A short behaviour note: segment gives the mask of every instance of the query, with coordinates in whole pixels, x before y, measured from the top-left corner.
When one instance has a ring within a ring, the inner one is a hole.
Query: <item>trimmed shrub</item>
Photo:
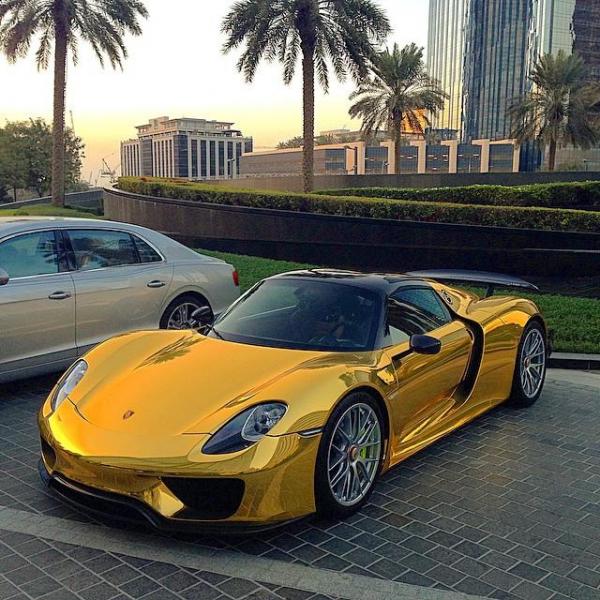
[[[428,202],[377,198],[369,199],[365,198],[309,194],[301,194],[266,191],[244,190],[192,182],[145,178],[120,178],[118,189],[141,195],[217,204],[324,214],[386,219],[461,224],[554,230],[600,232],[600,213],[573,210],[521,207],[464,205],[441,202]]]
[[[420,200],[424,201],[499,206],[513,206],[580,209],[600,211],[600,181],[591,181],[587,182],[571,182],[527,185],[517,186],[478,185],[448,188],[356,188],[316,192],[323,195],[383,198],[402,200]]]

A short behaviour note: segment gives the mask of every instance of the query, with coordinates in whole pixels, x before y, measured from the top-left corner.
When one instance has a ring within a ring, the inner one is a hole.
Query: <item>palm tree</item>
[[[355,102],[351,107],[349,113],[352,118],[361,118],[363,135],[367,138],[374,138],[380,130],[386,129],[393,136],[395,173],[400,173],[403,123],[408,124],[412,130],[418,133],[424,133],[424,125],[430,125],[428,114],[434,115],[443,108],[447,95],[439,86],[437,82],[427,74],[423,56],[424,50],[413,43],[401,49],[395,43],[392,50],[387,49],[376,54],[372,60],[370,77],[366,79],[350,97]]]
[[[557,148],[563,144],[588,149],[600,141],[600,132],[597,113],[600,102],[600,83],[586,83],[586,69],[583,60],[576,54],[568,54],[561,50],[556,55],[548,54],[541,56],[533,69],[529,78],[532,83],[532,90],[510,106],[508,112],[512,122],[511,135],[520,142],[536,140],[548,149],[548,167],[550,171],[555,171]]]
[[[373,0],[238,0],[223,20],[222,31],[228,36],[223,49],[226,53],[238,47],[245,42],[245,48],[238,62],[238,68],[248,82],[252,82],[261,59],[269,61],[279,60],[283,65],[284,83],[289,84],[293,78],[298,58],[302,54],[303,96],[303,174],[305,191],[312,191],[314,180],[314,152],[315,72],[322,87],[327,91],[329,87],[329,65],[333,65],[333,71],[341,82],[349,74],[358,80],[365,75],[369,56],[374,52],[374,44],[382,43],[390,30],[389,20]]]
[[[146,17],[148,13],[141,0],[0,0],[0,49],[11,63],[27,54],[34,39],[39,40],[35,55],[38,69],[46,69],[49,65],[51,53],[54,59],[53,157],[52,178],[52,193],[53,203],[58,206],[64,205],[65,117],[66,68],[69,51],[75,64],[77,60],[77,50],[79,38],[89,43],[103,66],[106,56],[113,68],[120,67],[127,54],[124,39],[126,33],[141,35],[139,17]]]

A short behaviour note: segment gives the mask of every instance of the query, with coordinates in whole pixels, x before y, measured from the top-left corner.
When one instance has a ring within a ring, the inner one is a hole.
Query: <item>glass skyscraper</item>
[[[467,5],[466,0],[430,0],[429,11],[428,54],[427,59],[428,73],[437,80],[449,97],[444,110],[432,119],[432,126],[437,129],[460,131],[462,126],[463,96],[463,66],[465,55],[464,41],[465,13]]]
[[[531,89],[528,77],[533,66],[542,53],[557,53],[561,48],[570,54],[575,48],[585,60],[591,79],[600,79],[600,0],[430,0],[429,45],[428,64],[430,74],[438,79],[450,97],[444,110],[434,121],[435,127],[459,129],[464,140],[492,138],[497,140],[509,137],[511,125],[507,116],[507,110],[513,101]]]

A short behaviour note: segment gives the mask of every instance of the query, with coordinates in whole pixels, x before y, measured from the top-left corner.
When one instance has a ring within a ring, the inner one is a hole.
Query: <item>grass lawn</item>
[[[554,350],[561,352],[600,353],[600,302],[596,299],[545,294],[523,295],[537,303],[546,319],[549,327],[554,333]],[[241,290],[245,291],[260,279],[282,272],[315,266],[311,265],[247,256],[202,250],[203,253],[220,258],[234,265],[239,270]]]
[[[1,208],[4,206],[10,207],[10,204],[0,204],[0,217],[17,216],[40,216],[61,217],[84,218],[98,218],[98,216],[91,212],[69,208],[63,208],[55,207],[49,204],[43,204],[14,209],[6,208]]]

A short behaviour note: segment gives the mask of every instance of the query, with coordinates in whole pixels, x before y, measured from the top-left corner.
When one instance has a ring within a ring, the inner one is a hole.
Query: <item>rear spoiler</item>
[[[495,287],[513,287],[532,290],[539,291],[539,288],[533,284],[519,278],[507,275],[487,272],[464,270],[440,269],[441,270],[421,271],[408,272],[407,275],[444,282],[442,281],[449,281],[482,284],[487,284],[486,298],[494,294]]]

